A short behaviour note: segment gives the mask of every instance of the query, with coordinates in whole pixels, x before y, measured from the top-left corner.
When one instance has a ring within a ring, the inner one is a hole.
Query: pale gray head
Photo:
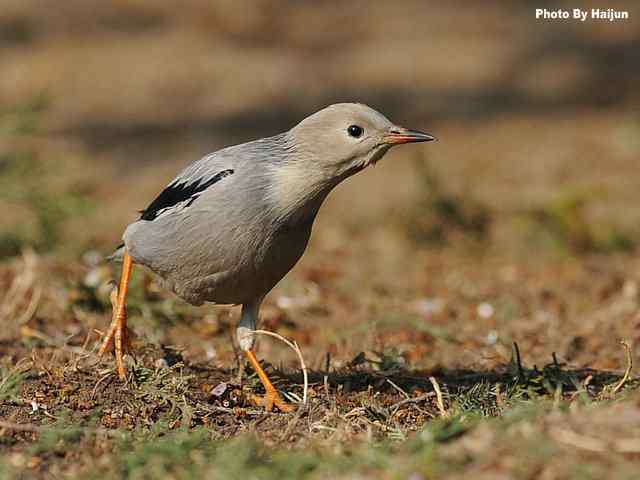
[[[431,135],[395,125],[384,116],[366,105],[354,103],[333,104],[306,118],[285,134],[287,155],[279,155],[277,162],[270,156],[272,173],[269,191],[280,216],[284,218],[304,219],[313,218],[323,200],[332,188],[348,177],[377,162],[394,145],[435,140]]]
[[[341,103],[329,106],[304,119],[290,131],[298,151],[307,159],[307,163],[314,162],[308,168],[319,167],[328,177],[343,178],[359,171],[371,164],[375,164],[394,145],[435,140],[433,136],[422,132],[405,128],[394,124],[379,112],[363,104],[353,103]]]

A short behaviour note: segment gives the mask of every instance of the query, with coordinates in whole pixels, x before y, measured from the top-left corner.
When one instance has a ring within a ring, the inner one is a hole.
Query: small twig
[[[59,418],[54,416],[45,409],[42,409],[42,414],[47,417],[53,419],[51,420],[59,421]]]
[[[91,338],[91,332],[90,330],[88,331],[82,346],[81,349],[86,351]]]
[[[344,417],[346,419],[353,417],[357,417],[362,415],[367,412],[365,407],[354,407],[354,408],[345,414]]]
[[[503,407],[505,403],[502,394],[501,388],[501,384],[500,383],[496,383],[495,385],[495,389],[496,405],[501,408]]]
[[[407,399],[411,398],[410,397],[410,395],[400,387],[388,378],[386,378],[386,381]]]
[[[210,413],[230,413],[232,414],[237,413],[240,411],[248,415],[265,416],[279,416],[279,413],[271,412],[267,412],[263,409],[259,410],[257,409],[253,409],[237,407],[227,407],[219,406],[207,405],[203,403],[197,403],[197,408]]]
[[[286,441],[289,436],[297,424],[299,420],[304,412],[304,409],[298,409],[295,415],[291,421],[288,424],[281,438],[281,441]]]
[[[519,349],[517,342],[513,342],[513,348],[512,346],[513,351],[512,355],[513,357],[513,361],[516,363],[518,381],[520,381],[524,379],[523,370],[521,361],[521,357]]]
[[[37,369],[44,371],[48,377],[50,381],[53,381],[53,376],[50,369],[45,362],[41,361],[38,355],[38,351],[35,349],[31,349],[31,357],[32,365]]]
[[[33,250],[29,249],[22,252],[24,268],[22,272],[14,276],[7,292],[3,297],[0,306],[0,319],[8,319],[14,316],[19,305],[26,295],[29,289],[33,288],[35,281],[35,270],[39,259]]]
[[[553,410],[554,409],[558,409],[558,408],[563,397],[563,384],[559,383],[556,388],[554,392]]]
[[[109,372],[100,378],[96,383],[93,389],[92,390],[90,398],[93,400],[94,399],[97,392],[97,390],[101,383],[107,379],[112,377],[113,373]]]
[[[436,394],[437,405],[442,416],[448,416],[447,412],[444,405],[443,396],[439,385],[435,377],[432,376],[428,378],[432,384]]]
[[[249,425],[249,429],[255,433],[256,431],[256,427],[263,423],[264,422],[269,418],[269,416],[265,414],[266,415],[262,415],[257,419]]]
[[[37,310],[39,305],[42,293],[42,287],[36,286],[31,297],[29,304],[25,312],[21,315],[17,321],[17,325],[24,325],[29,322]]]
[[[613,394],[616,394],[625,384],[628,380],[632,371],[633,363],[630,345],[625,341],[623,340],[619,342],[624,348],[626,353],[627,361],[627,367],[623,377],[617,385],[613,388]]]
[[[88,346],[91,339],[92,334],[92,330],[89,330],[81,347],[80,348],[87,353],[83,354],[74,354],[74,359],[69,363],[72,363],[72,367],[71,367],[73,371],[80,371],[79,363],[82,361],[95,355],[95,349],[97,348],[97,344],[88,351]],[[94,363],[97,364],[99,360]]]
[[[262,330],[255,330],[251,333],[255,334],[271,336],[280,340],[289,346],[298,356],[303,374],[304,383],[303,398],[302,404],[307,406],[308,394],[308,375],[306,365],[300,349],[295,341],[290,341],[280,335],[270,331]]]
[[[577,397],[582,394],[589,394],[588,387],[590,383],[593,379],[593,375],[588,375],[584,380],[580,386],[580,387],[575,390],[571,395],[569,399],[570,403],[571,402]]]
[[[89,354],[84,348],[68,345],[67,341],[60,341],[26,325],[23,325],[20,330],[22,336],[30,338],[35,338],[42,341],[49,346],[53,346],[60,350],[70,353],[84,355]],[[67,340],[73,337],[73,335],[67,338]]]
[[[31,362],[31,365],[33,365],[33,361],[29,359],[25,358],[21,358],[21,359],[17,361],[15,365],[8,371],[4,378],[0,379],[0,392],[5,385],[11,380],[14,374],[21,375],[28,371],[32,366],[25,366],[26,363]]]
[[[413,403],[418,403],[427,400],[434,395],[433,391],[425,394],[412,398],[407,398],[398,402],[394,404],[390,407],[393,412],[397,411],[400,407],[406,404]]]

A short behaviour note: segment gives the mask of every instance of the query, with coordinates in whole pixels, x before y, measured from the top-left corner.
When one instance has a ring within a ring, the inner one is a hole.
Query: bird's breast
[[[266,283],[272,285],[264,285],[270,290],[297,262],[301,257],[306,249],[312,229],[313,219],[295,224],[285,224],[276,229],[270,237],[265,242],[255,261],[256,269],[261,272],[264,276]]]

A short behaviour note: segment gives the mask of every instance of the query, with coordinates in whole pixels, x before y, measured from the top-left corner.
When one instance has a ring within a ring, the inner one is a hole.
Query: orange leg
[[[268,411],[272,411],[274,404],[282,412],[291,412],[295,410],[294,406],[285,402],[275,387],[258,361],[256,356],[253,350],[248,350],[244,352],[258,375],[266,391],[265,395],[261,397],[254,395],[253,400],[256,404],[263,407]]]
[[[104,338],[100,349],[97,355],[102,356],[108,349],[113,341],[114,346],[116,362],[118,374],[121,380],[126,380],[126,370],[124,364],[124,353],[123,344],[129,350],[131,346],[126,324],[126,297],[128,290],[133,265],[133,261],[129,254],[125,251],[122,271],[119,288],[112,293],[112,297],[113,315],[110,327]]]

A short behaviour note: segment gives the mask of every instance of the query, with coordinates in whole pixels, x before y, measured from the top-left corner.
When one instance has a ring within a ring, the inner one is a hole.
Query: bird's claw
[[[117,334],[121,336],[123,348],[122,347],[123,354],[132,352],[133,348],[131,340],[132,335],[129,329],[125,326],[121,327],[119,334],[117,332],[119,326],[111,324],[107,332],[103,336],[101,346],[98,352],[98,356],[101,357],[109,350],[115,350],[115,338]]]
[[[264,396],[255,395],[255,394],[251,396],[252,401],[258,406],[263,407],[267,412],[271,412],[274,406],[278,408],[281,412],[285,413],[289,413],[295,411],[296,407],[291,404],[286,402],[278,392],[276,389],[272,391],[267,391]]]
[[[114,314],[108,330],[105,334],[100,348],[98,354],[101,357],[108,349],[113,348],[115,352],[116,362],[118,374],[121,380],[126,380],[126,370],[124,364],[124,353],[132,351],[131,338],[130,333],[126,325],[126,316],[119,317],[117,314],[118,290],[116,287],[111,293],[111,301]]]

